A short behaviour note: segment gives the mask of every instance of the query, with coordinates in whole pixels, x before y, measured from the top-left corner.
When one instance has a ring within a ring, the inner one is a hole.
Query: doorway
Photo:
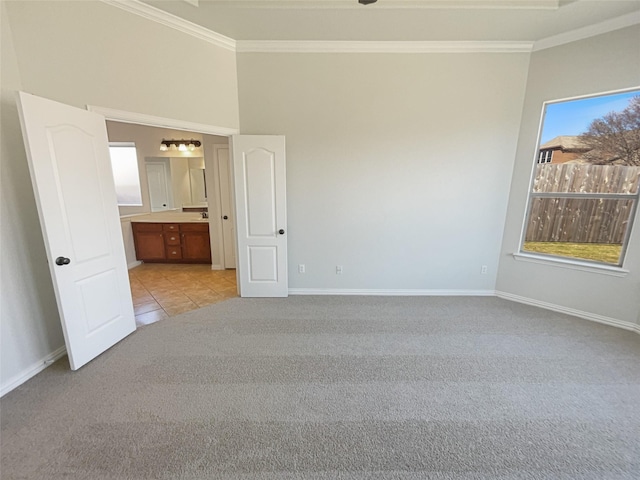
[[[125,244],[129,243],[127,258],[130,267],[129,274],[133,307],[137,326],[145,325],[237,296],[235,263],[222,262],[226,247],[235,242],[235,237],[224,245],[222,239],[221,216],[222,212],[233,218],[225,209],[233,206],[229,199],[224,199],[226,205],[221,209],[221,194],[231,189],[218,175],[218,166],[214,159],[214,150],[228,148],[228,135],[212,135],[227,132],[196,131],[177,128],[164,122],[154,125],[147,121],[141,123],[124,121],[108,114],[107,127],[109,139],[127,138],[136,144],[143,201],[143,208],[120,208],[121,222]],[[126,215],[148,214],[148,211],[171,214],[189,211],[191,216],[198,215],[203,207],[208,209],[212,256],[212,264],[159,264],[146,263],[136,266],[136,257],[131,230],[131,218]],[[183,139],[195,139],[202,142],[201,147],[185,152],[174,150],[164,151],[160,149],[162,139]]]
[[[238,215],[235,233],[237,249],[235,253],[238,264],[235,275],[240,295],[250,297],[287,297],[288,291],[287,242],[285,159],[285,137],[281,135],[238,135],[238,130],[179,121],[92,106],[86,106],[89,110],[102,114],[107,121],[111,121],[159,127],[179,128],[184,131],[192,131],[210,135],[224,136],[226,144],[232,135],[233,162],[233,213]],[[218,268],[224,268],[222,257],[223,233],[220,201],[216,201],[216,208],[211,211],[209,224],[214,230],[212,237],[219,239],[216,248],[211,251],[214,262],[218,261]],[[219,174],[215,168],[210,168],[219,179]]]
[[[230,175],[219,176],[218,162],[215,156],[217,151],[228,150],[228,136],[202,134],[197,132],[126,122],[107,120],[107,129],[110,142],[126,138],[128,142],[135,143],[138,159],[142,204],[136,207],[124,206],[119,207],[127,259],[130,268],[138,264],[131,224],[136,215],[191,212],[196,215],[205,210],[208,215],[212,269],[235,268],[235,261],[230,262],[226,251],[234,246],[235,238],[223,236],[226,226],[233,223],[234,219],[230,185]],[[160,148],[164,139],[194,138],[199,147],[186,151],[170,150],[166,151]]]

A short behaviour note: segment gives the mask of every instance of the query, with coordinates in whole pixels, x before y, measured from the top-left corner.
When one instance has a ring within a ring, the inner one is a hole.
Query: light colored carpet
[[[220,479],[224,480],[331,479],[640,479],[640,335],[496,298],[378,297],[291,297],[287,299],[234,299],[144,327],[79,371],[71,373],[64,359],[2,398],[1,478],[9,479]]]

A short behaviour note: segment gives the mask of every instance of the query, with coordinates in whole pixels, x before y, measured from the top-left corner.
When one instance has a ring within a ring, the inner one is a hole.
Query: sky
[[[579,135],[585,131],[593,120],[613,111],[622,111],[628,104],[630,99],[634,96],[640,95],[640,90],[568,101],[547,104],[541,138],[541,145],[557,136],[564,135],[570,136]]]

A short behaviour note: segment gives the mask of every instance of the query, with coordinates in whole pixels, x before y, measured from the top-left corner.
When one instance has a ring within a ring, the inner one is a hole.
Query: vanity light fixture
[[[183,152],[189,151],[193,151],[197,148],[201,147],[202,144],[201,141],[192,139],[188,140],[183,139],[179,140],[167,140],[163,139],[161,143],[160,150],[162,151],[177,150]]]

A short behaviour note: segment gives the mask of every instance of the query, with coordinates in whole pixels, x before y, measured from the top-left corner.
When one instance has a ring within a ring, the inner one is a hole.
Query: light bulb
[[[187,146],[185,144],[181,143],[180,142],[178,149],[179,151],[183,152],[187,151]]]
[[[164,152],[169,150],[168,146],[166,144],[162,143],[160,147],[160,151],[163,151]]]
[[[188,146],[189,151],[194,151],[196,147],[195,146],[193,143],[190,143]]]

